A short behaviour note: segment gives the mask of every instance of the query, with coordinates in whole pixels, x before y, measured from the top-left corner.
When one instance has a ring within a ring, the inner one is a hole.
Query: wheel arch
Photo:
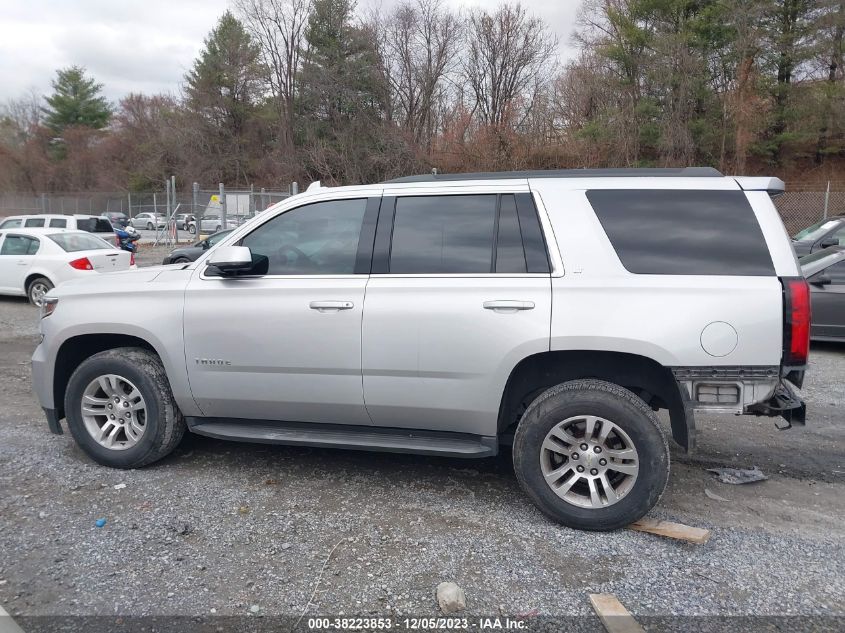
[[[45,272],[41,270],[37,270],[28,272],[25,278],[23,288],[24,293],[28,294],[30,284],[37,278],[43,278],[50,282],[54,287],[57,285],[50,275]]]
[[[512,432],[526,408],[540,393],[555,385],[575,379],[592,378],[614,383],[632,391],[654,409],[666,408],[669,412],[673,440],[688,452],[694,448],[695,438],[695,427],[692,409],[670,369],[651,358],[630,353],[588,350],[566,350],[543,352],[526,357],[515,366],[509,376],[500,402],[497,430],[500,435],[508,435]]]
[[[126,334],[104,333],[82,334],[71,337],[64,341],[57,352],[54,369],[53,380],[53,397],[58,419],[65,418],[64,404],[65,394],[71,375],[82,362],[93,355],[106,350],[124,347],[140,347],[152,351],[162,358],[158,350],[147,341],[139,337]]]

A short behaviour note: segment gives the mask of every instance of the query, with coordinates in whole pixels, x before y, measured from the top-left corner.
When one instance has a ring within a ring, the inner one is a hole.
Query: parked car
[[[110,243],[83,230],[13,228],[0,230],[0,294],[27,296],[33,305],[42,306],[45,294],[60,283],[71,279],[91,277],[92,273],[98,273],[125,270],[135,265],[131,254],[117,249]]]
[[[800,257],[831,246],[845,245],[845,216],[836,216],[816,223],[794,235],[792,239],[792,246],[796,253]]]
[[[189,225],[197,220],[193,214],[181,213],[174,216],[174,221],[176,225],[179,230],[189,230]]]
[[[133,228],[140,229],[153,230],[166,227],[166,219],[163,215],[150,212],[143,212],[130,219],[130,223]]]
[[[120,228],[124,228],[129,225],[129,218],[125,213],[119,212],[110,211],[108,212],[104,212],[101,216],[106,218],[109,220],[113,227]]]
[[[811,338],[815,340],[845,342],[845,247],[834,246],[823,249],[800,259],[799,263],[804,274],[808,280],[811,293],[812,313]]]
[[[217,214],[208,214],[201,217],[199,223],[199,228],[201,233],[215,233],[221,231],[223,228],[221,216]],[[226,226],[227,230],[237,228],[237,222],[227,217]],[[194,222],[190,223],[187,230],[194,235],[197,230],[197,223],[195,219]]]
[[[232,232],[232,228],[225,231],[221,231],[212,235],[189,246],[175,248],[163,259],[163,264],[182,263],[186,263],[195,261],[207,250]]]
[[[58,229],[81,230],[94,234],[106,240],[114,240],[114,229],[109,219],[101,216],[82,214],[65,215],[61,214],[31,214],[7,217],[0,225],[0,229],[23,228],[53,228]]]
[[[314,185],[231,232],[190,265],[108,276],[99,283],[76,283],[53,290],[32,363],[33,386],[53,432],[60,432],[62,418],[83,450],[96,462],[118,468],[138,468],[169,455],[186,431],[232,440],[485,458],[511,443],[516,479],[544,513],[571,527],[599,530],[620,528],[643,516],[660,499],[669,475],[669,449],[654,410],[667,409],[673,439],[686,450],[695,444],[694,411],[783,416],[793,423],[804,422],[805,407],[798,394],[808,357],[809,292],[768,191],[784,190],[778,178],[726,177],[711,169],[551,171],[419,176],[374,185],[330,188]],[[137,310],[113,300],[112,288]],[[110,405],[126,413],[115,420]]]

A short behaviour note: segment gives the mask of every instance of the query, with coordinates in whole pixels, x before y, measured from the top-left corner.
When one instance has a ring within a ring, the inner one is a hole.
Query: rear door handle
[[[496,300],[492,301],[486,301],[482,304],[485,309],[503,312],[508,312],[534,309],[535,305],[533,301],[501,300]]]
[[[308,305],[312,309],[320,312],[324,312],[346,310],[352,309],[354,306],[353,302],[349,301],[313,301]]]

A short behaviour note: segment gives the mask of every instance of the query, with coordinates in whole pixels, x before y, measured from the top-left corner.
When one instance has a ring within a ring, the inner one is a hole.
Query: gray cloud
[[[0,101],[18,97],[30,90],[47,95],[56,69],[76,64],[85,66],[93,77],[104,85],[105,96],[114,103],[130,92],[178,94],[184,75],[203,46],[204,39],[229,4],[229,0],[146,0],[142,2],[122,0],[33,0],[29,2],[9,2],[0,4]],[[544,18],[560,40],[563,59],[573,55],[570,38],[580,0],[523,0],[528,9]],[[479,0],[446,0],[454,8],[475,6],[493,8],[498,2]],[[380,3],[383,9],[389,9],[397,0],[386,0]],[[376,1],[361,0],[360,5],[363,9]]]

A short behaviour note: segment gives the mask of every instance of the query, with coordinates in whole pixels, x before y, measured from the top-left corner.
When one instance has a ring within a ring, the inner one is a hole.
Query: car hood
[[[94,273],[89,277],[65,281],[50,291],[50,295],[60,298],[68,296],[92,294],[114,293],[118,294],[131,292],[135,289],[140,289],[145,284],[154,281],[164,270],[172,270],[172,267],[160,265],[103,274]]]

